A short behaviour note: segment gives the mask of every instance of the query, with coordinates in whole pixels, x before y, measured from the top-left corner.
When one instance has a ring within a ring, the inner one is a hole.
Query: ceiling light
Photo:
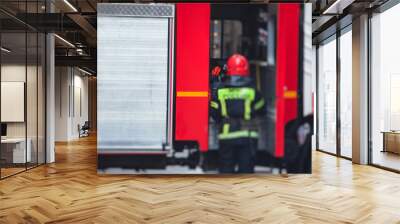
[[[78,71],[79,70],[84,73],[90,76],[91,76],[93,75],[89,72],[78,67]]]
[[[322,14],[327,14],[333,9],[336,7],[337,7],[337,6],[340,1],[341,0],[337,0],[325,10],[324,11]]]
[[[75,45],[74,45],[70,42],[60,36],[56,34],[53,35],[58,38],[58,39],[62,41],[69,46],[73,48],[75,48]]]
[[[327,14],[342,14],[344,9],[353,3],[356,0],[337,0],[326,9],[324,11],[322,14],[326,15]]]
[[[78,11],[68,0],[64,0],[65,4],[67,4],[74,12],[78,12]]]
[[[3,51],[7,53],[10,53],[12,51],[4,47],[1,47],[1,51]]]

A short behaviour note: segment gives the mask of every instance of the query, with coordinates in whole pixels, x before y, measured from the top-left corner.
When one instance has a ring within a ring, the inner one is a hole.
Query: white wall
[[[78,69],[70,67],[56,67],[55,110],[55,120],[56,125],[55,129],[55,141],[70,141],[79,138],[78,125],[83,125],[88,119],[88,78],[81,72]]]
[[[26,70],[28,73],[29,85],[36,85],[36,81],[32,81],[30,78],[31,73],[36,75],[36,67],[31,66],[25,67],[25,64],[22,65],[18,64],[6,64],[1,66],[1,81],[4,82],[14,81],[26,83]],[[36,104],[36,88],[27,88],[27,95],[28,97],[27,102],[30,110],[28,111],[27,118],[30,123],[33,121],[36,123],[37,116],[36,113],[31,113],[31,110],[36,110],[37,105]],[[25,137],[25,122],[7,122],[7,133],[8,137]],[[28,129],[32,128],[36,131],[36,125],[29,124]],[[29,104],[34,101],[34,104],[29,105]],[[2,110],[6,110],[6,108],[1,108]],[[27,131],[30,132],[30,130]],[[29,138],[29,132],[28,135]]]
[[[72,126],[71,133],[71,137],[72,135],[74,139],[75,138],[79,137],[78,126],[79,125],[83,125],[85,121],[88,121],[88,78],[87,76],[83,77],[79,71],[78,76],[75,69],[74,82],[73,84],[74,88],[73,87],[75,96],[73,96],[74,102],[74,106],[71,111],[72,111],[71,128]]]
[[[16,63],[6,63],[1,66],[1,82],[24,82],[26,85],[26,108],[24,105],[21,109],[22,114],[26,112],[27,118],[25,121],[19,122],[6,122],[7,126],[7,137],[12,138],[25,138],[25,134],[29,140],[32,153],[32,161],[35,162],[38,157],[39,159],[38,163],[44,163],[44,151],[45,145],[44,138],[45,132],[44,128],[45,124],[44,109],[44,76],[41,65],[40,67],[30,65],[26,66],[24,62],[23,64],[15,62]],[[5,112],[4,110],[10,110],[10,108],[0,108]],[[40,156],[36,156],[38,152]],[[3,95],[2,98],[7,97]]]
[[[69,68],[65,67],[56,67],[55,72],[55,141],[67,141],[68,139],[69,127],[68,123],[69,117],[69,94],[68,96],[70,81]]]
[[[21,65],[17,64],[5,64],[7,65],[2,65],[1,70],[1,81],[16,81],[25,82],[26,69],[25,64]],[[25,137],[25,122],[10,122],[12,123],[7,123],[7,137]],[[2,108],[0,109],[4,110],[7,108]]]

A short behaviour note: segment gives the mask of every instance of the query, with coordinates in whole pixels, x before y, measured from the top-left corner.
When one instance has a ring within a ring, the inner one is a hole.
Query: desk
[[[4,139],[1,139],[2,149],[2,155],[3,159],[3,152],[7,152],[7,151],[11,152],[12,156],[5,156],[8,157],[10,158],[5,158],[7,162],[17,164],[22,163],[31,162],[31,139],[27,138],[27,142],[26,153],[25,150],[25,138],[8,138]]]
[[[400,131],[387,131],[383,132],[380,133],[383,133],[383,152],[390,152],[398,154],[400,154]]]

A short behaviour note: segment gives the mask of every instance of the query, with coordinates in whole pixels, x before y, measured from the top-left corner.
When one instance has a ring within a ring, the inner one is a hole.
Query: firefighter
[[[243,56],[239,54],[233,54],[227,61],[227,69],[226,73],[227,77],[224,81],[212,95],[210,104],[211,110],[211,115],[220,125],[220,129],[218,137],[219,141],[219,173],[253,173],[255,164],[255,155],[257,147],[258,132],[254,120],[256,115],[265,113],[265,104],[264,100],[254,87],[254,83],[250,76],[249,65],[248,60]],[[237,165],[238,170],[235,169]]]

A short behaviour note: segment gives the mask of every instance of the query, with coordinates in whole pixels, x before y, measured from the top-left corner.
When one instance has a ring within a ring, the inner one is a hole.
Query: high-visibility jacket
[[[211,115],[221,126],[219,136],[219,140],[245,138],[258,138],[257,126],[254,123],[254,119],[256,115],[265,113],[265,101],[259,92],[252,86],[251,78],[236,77],[232,77],[224,83],[212,94],[212,98],[210,103]]]

